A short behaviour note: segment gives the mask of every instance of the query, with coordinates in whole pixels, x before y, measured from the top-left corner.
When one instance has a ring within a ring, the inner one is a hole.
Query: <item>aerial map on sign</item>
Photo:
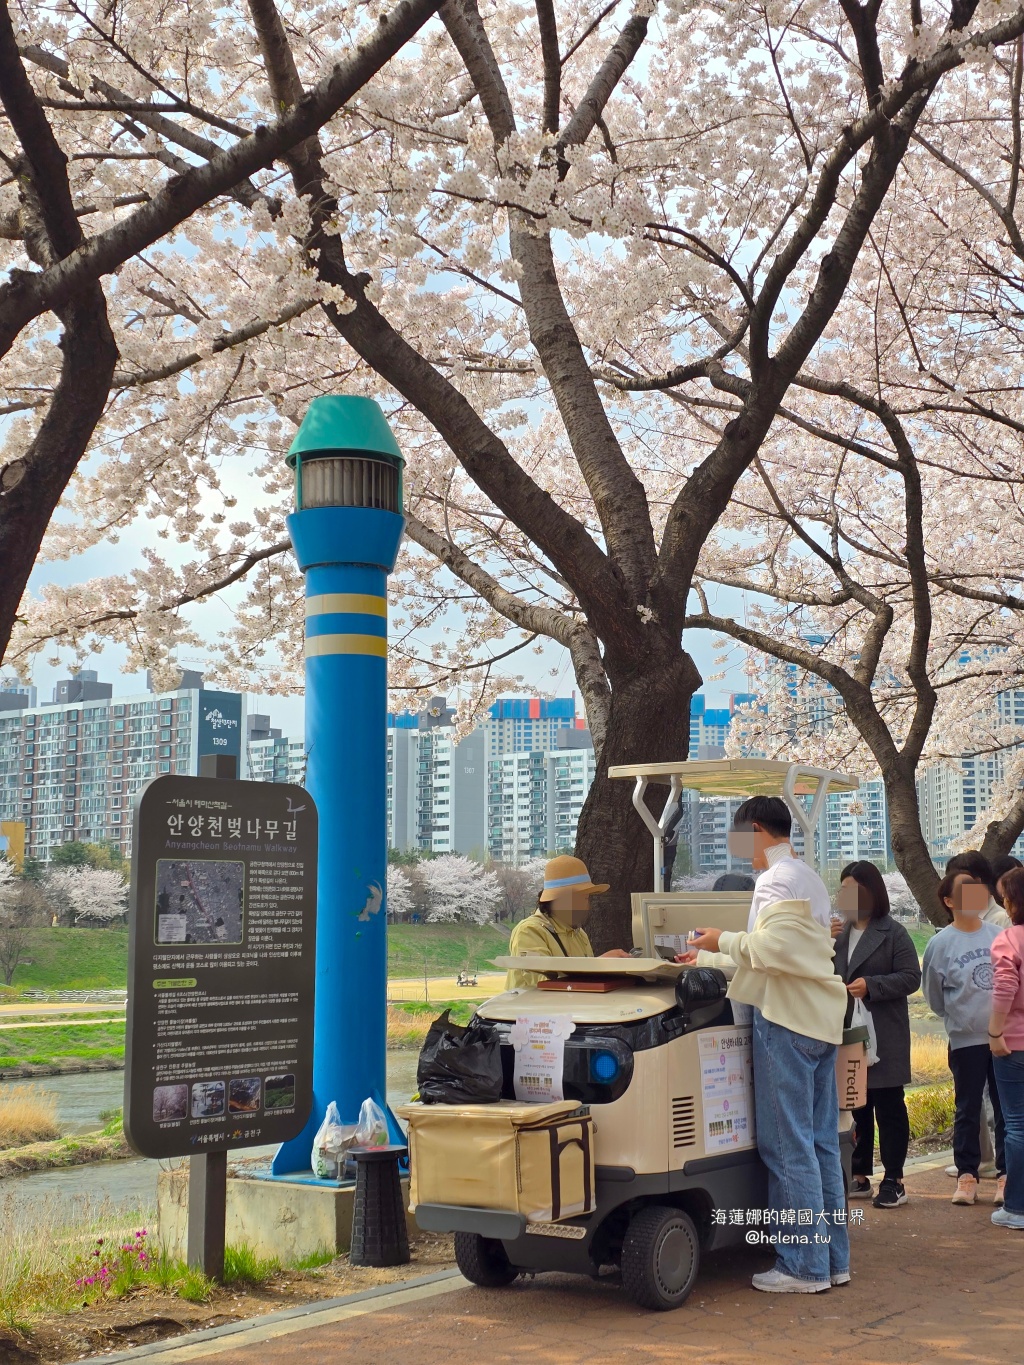
[[[157,866],[156,891],[156,943],[218,944],[240,943],[243,937],[244,863],[231,861],[183,861],[160,859]]]

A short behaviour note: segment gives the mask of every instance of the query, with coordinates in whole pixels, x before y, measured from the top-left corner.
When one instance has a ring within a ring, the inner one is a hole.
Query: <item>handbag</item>
[[[852,1021],[852,1027],[862,1026],[867,1030],[868,1038],[866,1045],[867,1063],[869,1067],[875,1065],[879,1060],[876,1031],[871,1013],[863,1000],[854,998],[853,1002]]]

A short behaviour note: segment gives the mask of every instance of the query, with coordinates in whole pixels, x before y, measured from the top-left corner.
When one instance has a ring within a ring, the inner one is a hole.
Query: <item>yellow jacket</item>
[[[834,946],[829,932],[813,919],[808,900],[780,900],[763,908],[752,932],[726,932],[721,935],[719,949],[737,966],[728,990],[728,998],[756,1007],[768,1020],[805,1036],[834,1044],[841,1044],[847,1001],[846,987],[833,968]]]
[[[509,956],[530,956],[535,955],[561,957],[560,944],[566,957],[594,957],[594,952],[585,930],[567,927],[538,910],[518,923],[511,933]],[[540,978],[540,974],[514,969],[507,972],[505,990],[533,987]]]

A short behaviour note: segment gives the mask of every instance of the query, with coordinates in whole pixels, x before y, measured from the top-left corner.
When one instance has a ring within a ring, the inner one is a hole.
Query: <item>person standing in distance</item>
[[[861,1000],[871,1015],[877,1041],[878,1061],[867,1069],[867,1104],[852,1111],[857,1141],[853,1152],[851,1198],[871,1198],[875,1128],[876,1120],[884,1175],[873,1203],[878,1208],[896,1208],[908,1201],[903,1179],[910,1135],[904,1088],[911,1080],[911,1045],[908,998],[921,984],[921,972],[916,949],[907,930],[891,918],[888,894],[881,873],[871,862],[857,861],[843,868],[836,903],[846,922],[835,943],[835,970],[845,982],[851,999]]]
[[[991,946],[994,984],[988,1032],[998,1093],[1005,1124],[1006,1178],[1003,1207],[997,1207],[992,1214],[992,1223],[1024,1231],[1024,870],[1018,867],[1002,872],[1000,880],[1003,903],[1011,918],[1012,925],[1000,933]]]
[[[953,1136],[954,1163],[957,1170],[957,1188],[951,1202],[958,1205],[976,1204],[981,1153],[980,1127],[983,1095],[988,1084],[995,1118],[995,1162],[998,1176],[996,1202],[1002,1204],[1005,1184],[1004,1129],[988,1035],[994,976],[990,949],[1001,930],[982,919],[989,895],[987,884],[962,871],[953,871],[940,882],[937,893],[940,906],[952,915],[952,923],[935,934],[926,946],[922,966],[922,990],[931,1009],[943,1020],[948,1038],[948,1061],[953,1076],[955,1109]]]

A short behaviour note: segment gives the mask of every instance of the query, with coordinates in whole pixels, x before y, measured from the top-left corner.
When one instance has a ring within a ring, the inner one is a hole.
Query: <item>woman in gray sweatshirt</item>
[[[981,918],[988,904],[987,887],[969,874],[958,870],[947,874],[938,887],[940,905],[952,912],[953,922],[928,941],[922,965],[922,989],[931,1009],[943,1020],[949,1041],[949,1066],[953,1075],[955,1103],[953,1145],[958,1181],[953,1204],[975,1204],[977,1197],[980,1157],[979,1125],[985,1084],[989,1082],[995,1114],[997,1183],[996,1201],[1000,1203],[1005,1183],[1004,1128],[992,1066],[988,1032],[994,978],[989,947],[1001,930]]]

